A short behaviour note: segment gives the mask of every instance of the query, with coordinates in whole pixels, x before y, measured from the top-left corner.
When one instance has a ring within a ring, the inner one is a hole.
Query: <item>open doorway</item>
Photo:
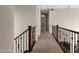
[[[46,10],[41,9],[41,33],[48,32],[49,32],[49,17],[48,19],[49,14],[48,11],[50,10],[46,9]]]

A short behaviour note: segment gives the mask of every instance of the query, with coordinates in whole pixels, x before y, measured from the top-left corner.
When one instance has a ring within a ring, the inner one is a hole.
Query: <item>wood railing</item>
[[[57,42],[58,42],[58,27],[53,25],[52,25],[52,33]]]
[[[15,45],[15,52],[18,53],[22,53],[31,52],[35,42],[35,38],[36,34],[35,33],[36,29],[35,31],[36,27],[28,26],[28,29],[27,29],[22,33],[19,35],[14,39],[15,43],[14,47]]]
[[[72,30],[61,27],[59,25],[55,26],[53,24],[52,29],[52,33],[58,43],[64,52],[70,53],[68,52],[75,52],[73,50],[73,46],[77,46],[76,45],[76,43],[79,38],[79,32]],[[73,44],[74,42],[74,45]]]

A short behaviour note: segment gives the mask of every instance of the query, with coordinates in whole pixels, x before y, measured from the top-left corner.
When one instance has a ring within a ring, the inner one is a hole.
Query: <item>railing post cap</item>
[[[59,26],[58,24],[57,26]]]
[[[33,26],[28,26],[28,28],[31,28]]]

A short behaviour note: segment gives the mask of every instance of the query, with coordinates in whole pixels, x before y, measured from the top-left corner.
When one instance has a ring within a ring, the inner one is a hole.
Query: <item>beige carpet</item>
[[[54,38],[50,33],[46,32],[42,34],[40,35],[42,36],[40,36],[38,41],[36,42],[34,47],[33,48],[32,53],[63,53],[63,52],[58,44]]]

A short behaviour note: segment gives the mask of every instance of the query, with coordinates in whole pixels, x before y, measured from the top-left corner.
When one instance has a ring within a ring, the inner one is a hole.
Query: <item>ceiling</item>
[[[44,13],[48,13],[48,9],[69,9],[67,8],[72,9],[79,9],[79,5],[40,5],[37,7],[41,8],[41,12]]]
[[[56,9],[67,8],[65,9],[70,8],[72,8],[70,9],[75,8],[79,8],[79,5],[41,5],[37,6],[40,7],[42,9],[50,9],[48,8]]]

